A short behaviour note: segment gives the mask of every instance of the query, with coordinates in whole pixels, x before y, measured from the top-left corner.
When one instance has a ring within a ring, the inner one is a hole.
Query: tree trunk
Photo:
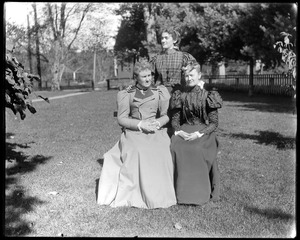
[[[60,70],[59,79],[59,83],[61,83],[63,74],[65,70],[65,64],[60,64]]]
[[[52,76],[53,76],[51,88],[52,91],[59,90],[60,90],[60,53],[61,49],[59,40],[55,40],[53,44],[54,58],[54,60],[52,68]]]
[[[52,75],[52,81],[51,90],[60,90],[60,83],[64,67],[66,56],[72,45],[77,38],[80,29],[81,29],[83,21],[86,15],[91,9],[92,3],[88,3],[81,12],[81,17],[79,23],[77,27],[72,29],[73,34],[67,37],[72,40],[70,40],[69,44],[66,44],[66,27],[68,26],[67,21],[70,15],[77,13],[77,9],[80,5],[76,3],[75,9],[71,10],[66,10],[67,3],[61,3],[59,8],[58,4],[52,4],[49,2],[46,3],[47,9],[47,20],[50,27],[52,31],[53,37],[53,44],[52,48],[53,52]]]
[[[216,62],[212,62],[211,69],[211,75],[219,75],[219,70],[218,63]]]
[[[249,97],[253,96],[253,74],[254,60],[251,56],[250,58],[250,62],[249,60],[250,65],[250,69],[249,80],[249,89],[248,96],[251,96]]]
[[[146,37],[148,45],[147,47],[148,51],[148,54],[150,58],[155,54],[154,50],[157,44],[157,38],[155,28],[155,16],[154,12],[152,8],[152,4],[150,3],[145,3],[144,8],[144,17],[146,32]]]
[[[37,64],[37,70],[39,77],[40,75],[39,85],[39,89],[42,89],[42,82],[41,69],[40,52],[39,46],[40,46],[38,33],[39,31],[39,26],[37,18],[37,14],[36,5],[35,3],[32,5],[34,10],[35,27],[35,31],[36,45]]]
[[[28,48],[27,53],[28,51],[28,56],[29,68],[30,72],[34,72],[32,70],[32,61],[31,46],[31,35],[30,28],[29,19],[29,15],[27,15],[27,22],[28,26],[27,27],[28,43]]]
[[[95,90],[96,75],[96,61],[97,57],[96,48],[94,51],[94,55],[93,70],[93,76],[92,85],[92,89]]]

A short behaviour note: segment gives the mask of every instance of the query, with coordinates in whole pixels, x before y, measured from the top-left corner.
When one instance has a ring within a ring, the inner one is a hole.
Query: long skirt
[[[130,206],[134,207],[151,209],[154,208],[166,208],[176,204],[176,199],[174,185],[174,168],[170,151],[170,139],[165,129],[161,129],[152,134],[147,134],[140,132],[127,130],[121,134],[120,140],[109,151],[104,154],[104,161],[99,182],[97,198],[97,203],[101,205],[108,205],[112,207]]]
[[[171,152],[175,167],[175,187],[178,204],[193,204],[200,205],[209,201],[210,199],[215,200],[219,199],[219,189],[220,179],[217,161],[218,141],[215,133],[210,133],[212,134],[202,136],[202,137],[192,141],[186,141],[177,135],[173,135],[171,139]],[[193,125],[183,124],[181,130],[191,133],[200,130],[206,126],[204,125]]]

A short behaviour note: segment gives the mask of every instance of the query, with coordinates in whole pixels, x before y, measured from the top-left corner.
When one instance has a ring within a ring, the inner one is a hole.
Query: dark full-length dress
[[[184,92],[177,91],[177,94],[173,94],[170,106],[173,112],[172,123],[173,128],[177,131],[182,130],[189,133],[197,131],[205,135],[192,141],[186,141],[178,135],[173,135],[171,139],[171,152],[175,168],[175,188],[178,204],[195,204],[199,205],[208,202],[210,199],[215,200],[219,199],[219,183],[220,179],[217,161],[218,143],[217,137],[215,131],[218,125],[218,110],[222,105],[222,99],[217,91],[207,91],[197,86]]]

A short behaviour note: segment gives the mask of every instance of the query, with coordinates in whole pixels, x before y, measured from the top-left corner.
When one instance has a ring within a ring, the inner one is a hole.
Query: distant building
[[[124,62],[119,62],[119,65],[116,59],[114,62],[115,66],[115,77],[118,78],[133,78],[133,62],[128,63]]]

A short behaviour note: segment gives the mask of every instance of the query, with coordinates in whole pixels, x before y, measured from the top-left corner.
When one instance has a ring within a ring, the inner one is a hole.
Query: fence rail
[[[123,87],[129,86],[130,85],[134,85],[134,80],[130,78],[109,78],[111,79],[106,79],[107,85],[107,90],[114,89],[119,89]]]

